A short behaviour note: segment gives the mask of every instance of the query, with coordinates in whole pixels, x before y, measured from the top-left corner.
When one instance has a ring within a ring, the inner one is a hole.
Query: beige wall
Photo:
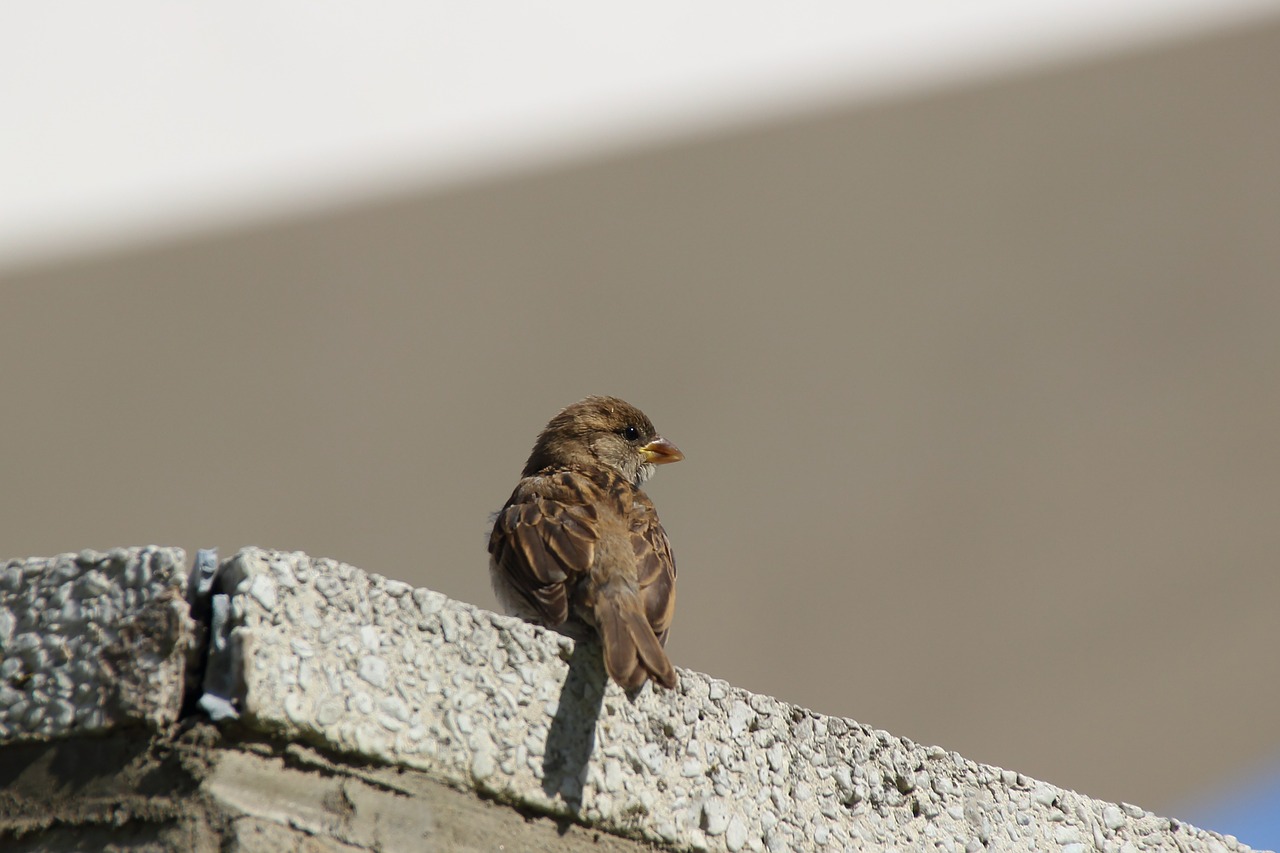
[[[1163,810],[1275,752],[1280,530],[1280,109],[1280,23],[1151,52],[894,104],[848,109],[444,193],[408,189],[397,200],[4,276],[0,289],[1,554],[15,556],[148,542],[229,549],[251,543],[328,555],[491,607],[483,554],[487,515],[506,498],[536,431],[557,408],[587,393],[615,393],[641,405],[689,458],[660,474],[651,489],[676,548],[682,594],[670,650],[678,664],[1103,797]],[[429,566],[414,561],[425,542],[436,555]]]

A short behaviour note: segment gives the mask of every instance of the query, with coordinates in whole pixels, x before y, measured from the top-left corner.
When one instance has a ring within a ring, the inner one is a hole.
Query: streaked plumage
[[[587,626],[600,634],[608,674],[627,691],[637,689],[650,677],[669,688],[676,686],[676,673],[663,649],[674,612],[676,570],[669,543],[652,503],[640,487],[658,464],[682,460],[682,453],[659,435],[641,411],[614,397],[589,397],[562,410],[540,434],[514,492],[496,516],[489,543],[491,579],[498,599],[510,614],[580,637]]]

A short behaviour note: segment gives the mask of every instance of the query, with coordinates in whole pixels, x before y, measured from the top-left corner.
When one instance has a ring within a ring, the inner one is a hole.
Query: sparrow
[[[651,678],[668,689],[677,686],[677,674],[664,650],[674,611],[676,570],[669,542],[653,505],[641,487],[659,465],[683,460],[681,450],[658,434],[648,416],[618,397],[590,396],[559,411],[538,436],[515,489],[495,518],[489,541],[490,573],[495,595],[507,613],[580,639],[594,631],[602,641],[605,667],[610,677],[629,694]]]

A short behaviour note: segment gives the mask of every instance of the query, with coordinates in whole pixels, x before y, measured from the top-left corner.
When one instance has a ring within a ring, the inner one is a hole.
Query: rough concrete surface
[[[186,617],[171,591],[185,587],[179,550],[136,549],[8,564],[1,614],[13,628],[0,634],[5,671],[0,737],[0,839],[8,850],[481,850],[840,850],[883,849],[1105,851],[1244,851],[1237,841],[1153,815],[1135,806],[1107,803],[838,718],[820,715],[686,670],[673,692],[646,687],[630,698],[605,678],[597,648],[331,560],[247,548],[217,568],[210,558],[191,585],[192,613],[209,623],[193,629],[184,618],[156,618],[156,607]],[[61,648],[45,638],[68,636],[86,659],[110,658],[112,669],[90,667],[65,689],[81,703],[69,714],[34,719],[30,709],[50,705],[46,685],[68,661],[30,656],[33,649]],[[217,692],[182,697],[188,680],[175,649],[198,637],[208,653],[191,664]],[[123,702],[111,678],[151,685],[156,705]],[[125,642],[142,672],[131,673],[116,648]],[[118,601],[120,606],[68,608],[67,601]]]
[[[510,850],[620,853],[650,848],[634,841],[603,835],[588,828],[521,812],[445,785],[422,772],[336,760],[304,747],[225,735],[202,723],[169,740],[161,735],[76,738],[54,743],[28,743],[0,748],[0,848],[8,853],[22,851],[263,851],[304,850],[312,852],[421,850],[476,851]]]
[[[176,548],[133,548],[101,553],[89,551],[46,559],[9,560],[0,572],[0,742],[93,733],[131,722],[162,729],[178,720],[194,629],[183,594],[187,576],[184,551]]]

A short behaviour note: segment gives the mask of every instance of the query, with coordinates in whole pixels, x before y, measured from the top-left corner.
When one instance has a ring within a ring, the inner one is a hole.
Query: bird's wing
[[[631,513],[631,540],[636,557],[637,579],[648,620],[660,643],[665,644],[674,615],[676,568],[669,541],[652,504],[644,493],[637,493]]]
[[[553,475],[528,477],[522,480],[496,519],[489,543],[490,554],[516,590],[528,601],[548,626],[557,626],[569,617],[569,589],[575,577],[590,572],[598,539],[597,486],[590,479],[572,472],[560,472]]]

